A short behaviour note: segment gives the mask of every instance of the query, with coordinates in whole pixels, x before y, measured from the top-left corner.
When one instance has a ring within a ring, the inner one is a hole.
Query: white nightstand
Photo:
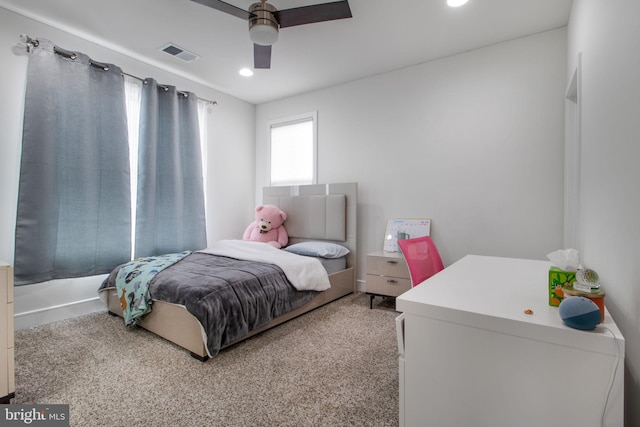
[[[367,255],[365,292],[370,295],[370,308],[372,308],[373,300],[376,296],[383,296],[396,297],[400,295],[411,288],[411,282],[409,270],[401,252],[393,252],[377,251]]]

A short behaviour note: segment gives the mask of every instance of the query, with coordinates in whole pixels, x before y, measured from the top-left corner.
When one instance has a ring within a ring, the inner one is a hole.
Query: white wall
[[[28,58],[21,49],[15,47],[18,43],[20,34],[47,38],[65,49],[80,51],[99,61],[118,64],[125,72],[142,77],[153,77],[161,83],[176,85],[179,89],[193,91],[200,97],[218,101],[208,116],[207,201],[208,242],[241,236],[247,223],[253,220],[255,169],[254,161],[255,106],[239,100],[78,37],[0,8],[0,61],[2,65],[2,77],[0,81],[0,127],[2,134],[0,141],[0,253],[0,259],[12,263],[14,258],[14,239],[22,129],[22,119]],[[54,281],[49,283],[16,287],[15,292],[16,328],[48,322],[102,308],[96,300],[98,287],[104,275],[92,278]]]
[[[257,106],[256,190],[268,184],[268,121],[313,110],[318,110],[319,183],[354,181],[359,183],[358,247],[358,278],[364,278],[365,253],[382,249],[385,226],[389,218],[432,218],[431,234],[447,266],[467,254],[476,254],[544,259],[549,252],[561,248],[563,240],[563,177],[564,103],[566,51],[566,30],[559,29],[350,83]]]
[[[584,264],[596,270],[600,275],[606,294],[606,305],[625,337],[626,342],[625,379],[625,426],[640,426],[640,307],[640,264],[639,260],[640,224],[640,193],[637,188],[640,178],[640,58],[637,51],[640,40],[640,3],[636,0],[619,0],[611,3],[591,0],[574,0],[568,34],[568,82],[578,63],[578,55],[582,58],[580,86],[581,97],[580,196],[579,247]]]

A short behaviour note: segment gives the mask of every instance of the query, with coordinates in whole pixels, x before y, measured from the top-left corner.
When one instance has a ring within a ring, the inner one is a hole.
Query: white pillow
[[[308,241],[294,244],[286,247],[283,250],[300,255],[327,258],[338,258],[346,256],[350,251],[345,247],[341,245],[329,242],[313,241]]]

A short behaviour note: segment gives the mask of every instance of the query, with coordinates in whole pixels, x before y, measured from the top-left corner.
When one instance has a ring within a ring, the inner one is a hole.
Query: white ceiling
[[[256,70],[252,78],[241,77],[237,72],[244,67],[253,68],[253,47],[249,39],[246,21],[187,0],[0,0],[0,6],[121,52],[254,104],[258,104],[394,70],[509,40],[565,26],[568,22],[572,0],[473,0],[459,8],[449,8],[444,0],[348,0],[354,18],[281,29],[278,42],[273,46],[271,70]],[[158,50],[170,42],[199,55],[196,61],[187,63]],[[278,10],[324,2],[319,0],[270,0]],[[247,10],[253,0],[227,0],[230,4]]]

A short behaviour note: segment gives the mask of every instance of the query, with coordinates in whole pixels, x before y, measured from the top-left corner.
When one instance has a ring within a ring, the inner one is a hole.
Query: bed
[[[225,252],[220,256],[216,252],[219,245],[228,244],[232,246],[244,244],[248,242],[217,242],[211,248],[194,252],[157,274],[150,287],[152,300],[151,311],[136,321],[139,326],[164,338],[188,350],[194,358],[204,361],[216,355],[218,351],[330,302],[356,291],[356,261],[357,257],[356,234],[357,183],[339,183],[314,185],[267,187],[263,188],[263,204],[274,204],[287,213],[286,229],[289,235],[289,247],[300,243],[327,244],[346,248],[348,252],[344,257],[321,258],[328,289],[320,291],[294,289],[291,280],[287,285],[293,301],[278,308],[268,320],[253,319],[233,334],[223,331],[221,341],[214,343],[218,338],[209,334],[215,322],[208,320],[207,315],[194,310],[188,302],[168,302],[162,299],[172,292],[167,277],[182,274],[185,281],[199,275],[200,271],[190,270],[192,266],[196,269],[215,258],[217,272],[205,273],[214,276],[224,275],[224,268],[242,270],[241,274],[249,276],[258,275],[251,269],[256,268],[271,277],[283,274],[283,270],[263,263],[253,266],[254,261],[237,260]],[[114,271],[99,288],[99,295],[111,315],[124,316],[118,291],[113,284]],[[195,287],[205,287],[203,278]],[[302,255],[293,255],[287,252],[287,256],[306,258]],[[304,289],[304,275],[296,281],[301,281]],[[244,311],[247,307],[240,307],[238,311]],[[244,292],[235,290],[236,295]],[[273,279],[259,279],[264,282]],[[289,278],[287,270],[284,275]]]

